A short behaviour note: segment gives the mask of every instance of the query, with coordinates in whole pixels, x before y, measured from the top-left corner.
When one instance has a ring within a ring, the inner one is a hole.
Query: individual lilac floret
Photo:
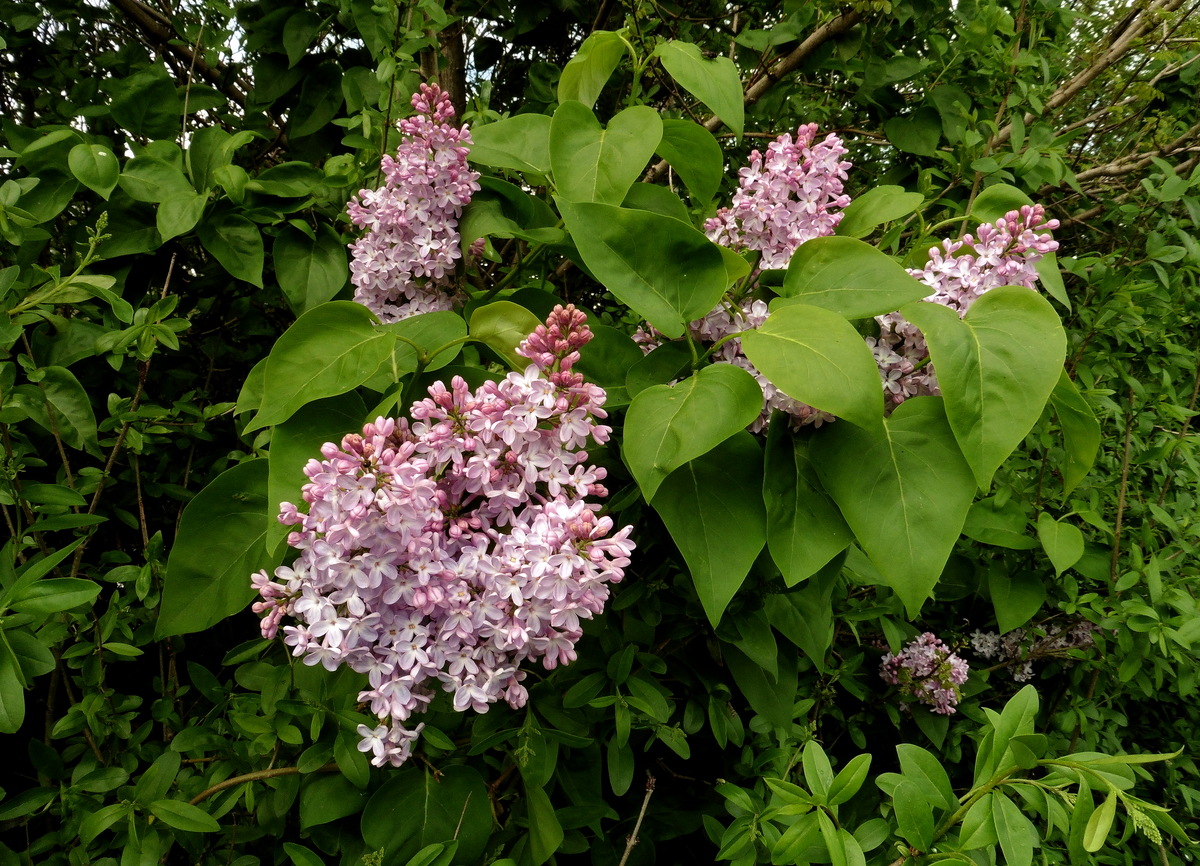
[[[518,351],[533,362],[525,371],[471,391],[461,377],[429,387],[429,397],[411,406],[412,421],[380,418],[336,444],[327,442],[305,469],[307,514],[288,502],[281,505],[280,522],[297,526],[287,540],[301,555],[289,566],[276,569],[274,583],[264,571],[253,576],[264,637],[272,637],[285,614],[296,622],[284,627],[284,642],[309,665],[347,666],[367,676],[369,688],[359,696],[383,724],[360,728],[361,748],[376,766],[403,764],[420,729],[402,724],[431,701],[437,684],[452,695],[455,709],[485,712],[500,698],[519,709],[528,700],[521,663],[532,658],[548,669],[573,662],[582,621],[602,612],[612,582],[621,581],[633,547],[628,526],[614,533],[612,520],[584,497],[607,495],[604,468],[587,465],[586,442],[606,442],[611,430],[603,425],[605,392],[570,370],[591,334],[577,309],[559,306]]]
[[[961,697],[961,687],[968,679],[969,665],[933,634],[926,632],[909,643],[897,654],[888,654],[882,659],[880,675],[885,681],[900,688],[901,692],[922,703],[929,705],[934,713],[952,715]]]
[[[348,214],[354,225],[367,229],[367,234],[352,244],[351,280],[355,288],[355,300],[367,306],[386,324],[420,313],[451,309],[455,300],[451,279],[460,251],[460,237],[457,227],[462,210],[479,188],[479,174],[468,167],[467,159],[471,138],[467,127],[456,128],[448,123],[455,113],[448,96],[435,85],[423,85],[411,100],[417,115],[399,122],[403,138],[394,158],[386,154],[382,160],[384,187],[362,191],[348,204]]]
[[[944,240],[941,245],[930,249],[930,259],[923,269],[909,269],[910,274],[934,290],[924,301],[949,307],[963,317],[976,300],[988,291],[999,286],[1021,286],[1033,289],[1038,278],[1036,266],[1043,256],[1059,248],[1048,232],[1059,227],[1058,219],[1045,220],[1045,209],[1039,204],[1009,212],[993,224],[982,225],[976,235],[966,234],[959,240]],[[878,317],[880,337],[869,341],[880,367],[889,409],[913,396],[939,394],[935,372],[928,363],[929,353],[922,333],[897,312]]]
[[[749,165],[739,170],[739,186],[729,207],[721,209],[704,224],[710,240],[735,250],[754,250],[761,253],[760,267],[767,269],[785,268],[797,247],[808,240],[832,234],[844,214],[832,210],[847,207],[851,198],[843,193],[843,183],[852,164],[841,160],[847,151],[839,137],[832,133],[815,145],[817,123],[799,126],[795,140],[787,133],[768,145],[765,155],[756,150],[751,152]]]

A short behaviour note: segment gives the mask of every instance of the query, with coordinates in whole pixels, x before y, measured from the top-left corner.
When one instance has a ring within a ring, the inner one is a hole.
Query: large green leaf
[[[529,822],[530,853],[533,866],[541,866],[559,849],[564,837],[563,829],[548,797],[543,789],[535,785],[526,784],[525,788]]]
[[[175,83],[167,71],[161,66],[157,65],[122,79],[113,79],[116,86],[113,91],[110,109],[112,118],[120,127],[145,138],[167,138],[180,133],[182,105]]]
[[[763,497],[766,505],[768,548],[788,587],[816,573],[853,541],[853,535],[837,508],[822,489],[809,457],[809,442],[792,435],[785,423],[775,423],[770,427],[766,449]]]
[[[48,432],[58,435],[67,446],[99,455],[97,423],[87,392],[73,373],[64,367],[50,366],[42,369],[42,378],[36,385],[20,386],[15,390],[21,397],[31,419]]]
[[[549,154],[557,195],[564,200],[577,202],[602,202],[618,206],[654,153],[662,137],[662,123],[657,111],[647,106],[636,106],[625,109],[610,120],[606,128],[601,126],[589,107],[579,102],[569,101],[561,104],[554,114],[550,128]]]
[[[345,245],[331,226],[321,223],[313,238],[293,226],[286,226],[274,242],[273,257],[277,281],[294,312],[300,314],[332,299],[345,284],[348,276],[347,255]]]
[[[660,59],[663,66],[676,82],[703,103],[727,125],[737,136],[741,137],[744,127],[744,106],[740,76],[736,67],[731,59],[722,55],[709,59],[703,56],[698,46],[691,43],[671,40],[660,43],[654,52]]]
[[[25,705],[24,694],[25,680],[17,656],[9,645],[4,633],[0,630],[0,733],[16,733],[22,726],[25,714]]]
[[[550,116],[539,114],[521,114],[472,128],[473,143],[470,152],[470,161],[496,167],[546,174],[550,171],[549,141],[551,122]]]
[[[1073,524],[1057,520],[1048,513],[1044,512],[1038,517],[1037,532],[1042,546],[1055,568],[1056,575],[1060,575],[1079,561],[1084,552],[1084,539],[1081,531]]]
[[[1048,302],[1036,293],[1022,287],[1003,287],[991,290],[975,302],[964,319],[947,307],[925,302],[906,306],[902,313],[923,331],[936,370],[949,422],[982,490],[989,488],[994,472],[1035,424],[1061,375],[1067,340],[1058,317]]]
[[[189,190],[174,193],[160,202],[156,215],[156,225],[163,242],[191,231],[201,219],[207,200],[206,196]]]
[[[996,792],[992,800],[993,814],[999,845],[1004,854],[1006,866],[1030,866],[1033,861],[1033,850],[1038,834],[1036,828],[1022,812],[1019,806],[1001,792]]]
[[[128,161],[119,178],[119,185],[130,197],[138,201],[152,203],[161,202],[180,193],[196,193],[194,188],[183,172],[181,162],[149,154],[143,154]]]
[[[482,342],[499,354],[513,370],[523,370],[534,362],[515,351],[541,322],[532,312],[510,301],[497,301],[478,308],[471,314],[470,333],[473,338]]]
[[[713,364],[676,385],[658,385],[643,390],[634,398],[627,412],[624,428],[624,457],[648,502],[654,499],[661,483],[678,468],[711,450],[752,423],[762,409],[762,393],[758,384],[746,370],[729,364]]]
[[[745,332],[741,338],[746,357],[777,387],[792,398],[866,428],[878,428],[882,420],[883,400],[879,372],[871,352],[862,337],[844,317],[828,310],[803,303],[777,308],[758,329]]]
[[[940,398],[909,398],[876,432],[845,424],[833,424],[814,439],[812,459],[826,490],[831,494],[865,552],[905,604],[911,616],[915,616],[937,582],[962,527],[975,490],[974,479],[949,427]]]
[[[291,529],[277,521],[280,503],[285,501],[300,504],[300,489],[308,480],[303,471],[309,459],[320,459],[320,447],[327,442],[340,442],[344,435],[351,432],[360,432],[366,410],[362,400],[355,392],[315,401],[302,407],[286,421],[276,426],[272,434],[269,457],[266,548],[273,555],[282,554],[282,543]]]
[[[231,275],[259,288],[263,286],[262,277],[264,250],[262,236],[257,226],[243,215],[227,210],[211,214],[199,224],[198,235],[202,245],[224,268]]]
[[[475,769],[464,765],[448,765],[437,774],[413,769],[397,772],[375,792],[367,804],[361,819],[361,835],[371,850],[384,848],[388,855],[387,862],[401,864],[422,848],[430,844],[457,839],[459,846],[455,862],[474,863],[483,852],[493,825],[491,806],[486,785]]]
[[[120,172],[119,162],[111,150],[106,146],[94,144],[80,144],[73,147],[68,156],[68,166],[77,180],[107,200],[117,183]]]
[[[1062,471],[1064,495],[1071,492],[1088,474],[1095,462],[1101,441],[1100,425],[1091,407],[1064,369],[1050,397],[1050,403],[1057,415],[1063,436],[1066,459]]]
[[[354,302],[342,301],[324,304],[305,313],[279,338],[268,357],[261,407],[248,429],[252,430],[285,421],[300,407],[315,400],[344,393],[363,383],[379,368],[395,342],[393,334],[376,326],[376,317],[365,307]]]
[[[742,584],[766,541],[766,513],[760,492],[763,474],[762,452],[754,436],[741,430],[734,436],[673,472],[660,485],[652,503],[684,557],[709,621],[715,627],[728,604]]]
[[[898,186],[885,185],[872,188],[855,198],[843,211],[843,217],[836,228],[836,235],[854,238],[861,238],[870,234],[875,227],[883,223],[906,216],[916,210],[924,200],[924,196],[917,192],[908,192]]]
[[[599,30],[589,35],[581,44],[576,54],[565,66],[559,79],[557,94],[560,104],[575,100],[590,108],[596,101],[605,84],[627,50],[626,42],[615,32]]]
[[[866,318],[890,312],[930,294],[930,288],[914,278],[894,259],[862,241],[851,237],[829,236],[814,239],[801,245],[791,259],[780,294],[806,304],[834,311],[849,319]]]
[[[226,471],[196,495],[184,510],[176,539],[169,556],[156,632],[158,639],[168,636],[203,631],[246,607],[254,595],[249,576],[260,568],[270,570],[278,563],[266,551],[268,460],[259,459],[242,463]]]
[[[716,306],[727,287],[725,264],[719,249],[700,232],[674,218],[641,210],[627,209],[599,203],[571,203],[560,201],[560,208],[584,263],[606,288],[669,338],[677,338],[684,333],[686,323],[706,315]]]
[[[1036,574],[1024,571],[1011,574],[997,563],[989,571],[988,580],[989,590],[996,615],[997,627],[1002,635],[1024,625],[1040,610],[1047,596],[1043,580]]]
[[[663,121],[663,134],[656,151],[678,173],[691,194],[693,201],[700,203],[708,202],[716,194],[723,176],[724,156],[718,141],[705,127],[689,120],[667,119]]]

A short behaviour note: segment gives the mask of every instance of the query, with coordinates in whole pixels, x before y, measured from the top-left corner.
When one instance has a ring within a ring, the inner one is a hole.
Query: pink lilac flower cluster
[[[761,253],[760,267],[766,269],[785,268],[798,245],[814,238],[831,235],[844,214],[837,210],[850,204],[850,197],[843,194],[843,183],[852,164],[841,159],[847,152],[840,138],[832,133],[816,144],[817,123],[800,125],[795,139],[789,134],[782,135],[769,145],[765,155],[756,150],[751,152],[749,165],[739,170],[739,187],[729,207],[721,209],[704,224],[708,238],[733,250],[754,250]]]
[[[432,701],[437,686],[452,694],[455,710],[485,712],[500,698],[519,709],[528,699],[521,662],[539,659],[546,670],[573,661],[582,621],[603,611],[611,582],[621,581],[633,547],[628,526],[613,533],[613,521],[584,497],[605,495],[605,469],[587,465],[586,443],[607,441],[603,391],[571,370],[590,334],[581,311],[561,305],[517,350],[533,363],[525,370],[471,391],[461,377],[429,387],[429,397],[412,405],[412,420],[380,418],[336,444],[327,443],[305,469],[307,514],[289,502],[281,504],[280,522],[298,527],[287,539],[301,554],[291,565],[253,575],[264,637],[274,637],[285,615],[297,622],[284,628],[284,641],[307,665],[346,666],[367,676],[369,687],[358,696],[382,722],[376,727],[360,726],[361,748],[376,766],[404,763],[421,728],[402,724]]]
[[[841,159],[847,152],[840,138],[832,133],[816,144],[817,124],[800,125],[795,138],[785,133],[769,145],[765,154],[752,150],[749,165],[739,170],[739,187],[730,204],[705,223],[706,234],[712,241],[738,251],[749,250],[760,252],[759,268],[768,269],[785,268],[799,245],[814,238],[831,235],[844,215],[839,211],[850,203],[850,197],[841,191],[851,163]],[[788,397],[759,372],[743,353],[740,340],[734,339],[722,345],[713,355],[714,361],[735,364],[752,373],[765,395],[763,411],[750,428],[754,433],[763,429],[775,409],[792,416],[794,426],[824,423],[834,417]],[[704,317],[691,323],[690,332],[696,339],[711,343],[729,335],[760,326],[769,313],[766,302],[748,297],[739,304],[723,302]],[[644,329],[634,336],[647,353],[659,344],[660,336]]]
[[[468,167],[467,156],[471,139],[467,126],[456,128],[447,122],[455,115],[449,97],[435,85],[423,85],[411,99],[416,115],[399,123],[403,138],[394,158],[386,154],[381,161],[385,185],[375,190],[363,189],[347,208],[352,223],[368,232],[352,245],[351,279],[355,289],[355,300],[369,307],[385,324],[426,312],[451,309],[456,296],[449,290],[456,261],[460,256],[460,237],[457,227],[462,210],[479,188],[479,174]]]
[[[934,290],[924,301],[946,306],[964,316],[976,300],[988,291],[999,286],[1022,286],[1033,289],[1038,278],[1036,266],[1043,256],[1059,248],[1048,232],[1060,225],[1056,219],[1047,220],[1042,205],[1032,205],[1009,212],[994,223],[981,225],[976,235],[965,234],[958,240],[944,240],[940,246],[929,249],[930,257],[924,268],[908,270],[910,274]],[[922,333],[897,312],[878,317],[880,337],[867,339],[881,371],[888,407],[892,408],[912,396],[939,394],[935,372],[928,362],[928,349]]]
[[[932,633],[926,632],[909,643],[897,654],[886,654],[882,661],[880,674],[885,681],[900,688],[902,693],[922,703],[929,705],[934,713],[949,715],[954,713],[961,696],[961,687],[968,679],[969,665]]]
[[[970,637],[971,648],[979,656],[990,661],[994,661],[1008,669],[1013,679],[1018,682],[1025,682],[1033,678],[1033,660],[1065,656],[1070,649],[1093,647],[1095,626],[1086,620],[1080,619],[1072,623],[1048,625],[1040,636],[1035,633],[1032,641],[1026,646],[1027,631],[1022,627],[1001,635],[995,632],[974,631]]]

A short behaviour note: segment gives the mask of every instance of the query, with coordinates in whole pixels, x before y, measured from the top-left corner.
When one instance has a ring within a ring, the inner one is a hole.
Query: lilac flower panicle
[[[309,460],[302,494],[308,512],[283,502],[279,520],[295,527],[287,542],[301,553],[291,565],[253,575],[264,637],[274,638],[285,615],[284,641],[305,664],[335,669],[343,664],[366,676],[369,687],[358,696],[382,724],[359,727],[360,750],[371,753],[373,765],[400,765],[407,759],[421,728],[403,724],[432,700],[436,686],[451,694],[455,709],[485,712],[501,698],[517,709],[528,699],[521,662],[537,659],[547,671],[574,661],[582,622],[603,611],[611,583],[621,580],[634,547],[628,526],[614,532],[613,521],[585,497],[606,496],[604,468],[587,465],[586,443],[607,441],[611,431],[603,424],[605,392],[571,370],[591,334],[580,311],[560,306],[517,350],[532,362],[526,370],[471,391],[461,377],[429,387],[429,396],[411,406],[411,420],[380,418],[338,443],[325,443],[319,459]]]
[[[930,706],[933,713],[952,715],[961,697],[961,687],[968,679],[969,665],[932,633],[926,632],[909,643],[897,654],[886,654],[882,660],[880,674],[885,681],[900,688],[902,694]]]
[[[1035,632],[1031,642],[1026,646],[1027,631],[1023,628],[1017,628],[1002,635],[996,632],[975,630],[970,636],[971,650],[983,659],[1003,665],[1016,682],[1026,682],[1032,679],[1034,671],[1033,660],[1061,657],[1067,654],[1069,650],[1086,648],[1094,645],[1095,625],[1082,618],[1071,622],[1050,624],[1042,627],[1044,633]]]
[[[384,186],[374,190],[361,190],[346,208],[352,223],[368,232],[352,245],[351,279],[355,289],[355,300],[367,306],[386,324],[420,313],[451,309],[456,298],[451,289],[456,260],[461,256],[458,218],[478,187],[479,174],[468,167],[467,159],[471,138],[467,127],[456,128],[448,122],[455,114],[448,95],[434,85],[422,85],[411,101],[417,114],[398,123],[403,137],[395,156],[385,155],[382,160]]]
[[[1002,286],[1020,286],[1033,289],[1038,278],[1036,266],[1043,256],[1059,248],[1048,232],[1060,226],[1057,219],[1046,220],[1042,205],[1031,205],[1009,212],[994,223],[981,225],[976,234],[966,234],[957,240],[946,240],[929,250],[930,257],[924,268],[909,269],[908,273],[934,290],[924,301],[945,306],[964,316],[976,300],[991,289]],[[897,312],[875,318],[881,328],[879,338],[868,340],[880,368],[888,407],[893,408],[912,396],[940,394],[934,369],[928,362],[928,348],[921,332]]]
[[[709,240],[738,251],[750,250],[760,252],[760,268],[785,268],[798,246],[813,238],[831,235],[843,216],[840,210],[850,204],[850,196],[843,194],[843,182],[852,163],[841,160],[847,152],[840,138],[832,133],[816,143],[817,124],[801,124],[794,139],[789,133],[781,136],[767,146],[766,153],[752,150],[749,165],[739,170],[739,186],[729,205],[704,224]],[[791,416],[795,426],[824,423],[834,417],[788,397],[756,369],[745,355],[739,338],[724,343],[714,355],[714,361],[735,364],[752,373],[764,392],[764,410],[749,428],[756,433],[765,427],[773,411],[779,409]],[[760,326],[769,313],[765,301],[747,298],[739,304],[723,303],[689,326],[693,337],[711,343],[729,335]],[[660,335],[641,329],[634,337],[647,353],[659,344]]]
[[[736,250],[754,250],[761,253],[760,267],[768,269],[785,268],[798,245],[814,238],[831,235],[844,215],[838,210],[850,204],[850,197],[843,194],[843,183],[852,164],[841,159],[847,152],[840,138],[832,133],[816,145],[817,123],[799,126],[795,139],[789,134],[782,135],[769,145],[765,154],[751,151],[749,165],[739,170],[739,185],[729,207],[721,209],[704,224],[709,240]]]

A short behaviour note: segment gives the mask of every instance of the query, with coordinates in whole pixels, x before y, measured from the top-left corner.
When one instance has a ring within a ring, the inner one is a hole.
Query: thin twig
[[[189,805],[196,805],[218,792],[245,782],[257,781],[277,777],[296,774],[300,772],[298,767],[283,767],[257,771],[230,778],[214,785],[189,800]],[[332,772],[338,769],[336,762],[330,762],[318,768],[314,772]]]
[[[638,836],[648,805],[655,788],[656,780],[654,776],[648,774],[645,790],[645,794],[633,831],[627,838],[625,849],[618,866],[625,866],[633,849],[639,841]]]
[[[1117,583],[1123,523],[1126,501],[1130,463],[1132,426],[1133,422],[1133,404],[1134,392],[1132,386],[1128,390],[1128,405],[1126,411],[1126,418],[1123,455],[1121,470],[1121,478],[1119,487],[1117,511],[1114,528],[1114,539],[1110,567],[1110,583]]]

